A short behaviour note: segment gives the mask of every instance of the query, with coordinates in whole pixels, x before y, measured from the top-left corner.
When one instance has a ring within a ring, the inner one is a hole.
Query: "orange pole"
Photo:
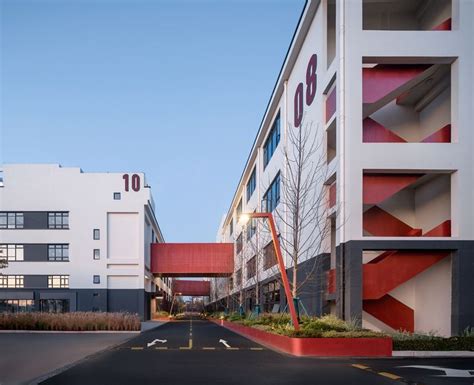
[[[299,324],[289,283],[283,258],[274,220],[272,213],[252,213],[248,215],[251,218],[264,218],[268,219],[271,231],[274,247],[277,257],[278,263],[287,300],[290,313],[295,330],[299,330]]]

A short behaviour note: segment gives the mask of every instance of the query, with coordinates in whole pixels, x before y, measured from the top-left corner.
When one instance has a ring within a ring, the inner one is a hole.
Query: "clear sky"
[[[167,241],[214,241],[219,223],[229,206],[304,4],[304,0],[270,1],[230,1],[48,0],[1,0],[1,100],[2,158],[5,163],[59,163],[65,166],[79,166],[85,171],[145,172],[154,196],[158,220]]]

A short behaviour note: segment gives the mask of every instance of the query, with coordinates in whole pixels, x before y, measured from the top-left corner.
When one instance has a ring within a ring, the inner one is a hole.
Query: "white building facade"
[[[13,164],[3,166],[3,184],[0,188],[0,256],[8,260],[8,267],[0,271],[0,311],[46,311],[51,312],[84,311],[130,312],[139,314],[142,319],[149,319],[156,310],[157,300],[167,300],[171,294],[169,279],[154,278],[150,271],[150,246],[152,242],[163,242],[163,237],[154,213],[154,205],[150,187],[146,183],[144,173],[86,173],[78,168],[62,167],[56,164]]]
[[[474,273],[474,132],[472,128],[474,100],[474,2],[467,0],[352,0],[348,1],[314,0],[306,4],[229,209],[220,226],[217,237],[219,242],[236,242],[235,269],[233,278],[212,280],[211,305],[235,309],[242,304],[248,312],[258,302],[265,311],[284,311],[285,302],[268,233],[261,222],[240,226],[237,221],[241,212],[272,211],[275,217],[291,282],[294,260],[290,255],[294,216],[289,208],[288,182],[294,176],[292,162],[300,154],[294,139],[300,129],[310,131],[306,143],[316,143],[307,165],[318,165],[317,172],[302,172],[303,181],[317,175],[311,195],[326,197],[318,210],[318,226],[310,225],[301,231],[303,242],[316,238],[317,247],[299,259],[298,282],[306,282],[298,294],[305,311],[314,314],[333,313],[347,320],[356,319],[365,327],[378,330],[436,331],[442,335],[456,334],[474,323],[474,286],[471,278]]]

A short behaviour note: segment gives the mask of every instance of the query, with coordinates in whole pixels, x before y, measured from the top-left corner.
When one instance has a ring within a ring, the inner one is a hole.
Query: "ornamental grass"
[[[140,331],[141,325],[138,315],[126,313],[85,312],[56,313],[52,313],[30,312],[32,313],[0,313],[0,330],[33,330],[56,331]]]

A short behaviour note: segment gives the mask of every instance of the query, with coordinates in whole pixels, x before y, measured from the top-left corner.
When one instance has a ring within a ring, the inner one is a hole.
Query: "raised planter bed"
[[[223,320],[213,320],[213,322],[270,348],[289,354],[296,356],[338,357],[392,357],[392,338],[380,338],[297,338],[284,336],[268,332],[236,323]]]

